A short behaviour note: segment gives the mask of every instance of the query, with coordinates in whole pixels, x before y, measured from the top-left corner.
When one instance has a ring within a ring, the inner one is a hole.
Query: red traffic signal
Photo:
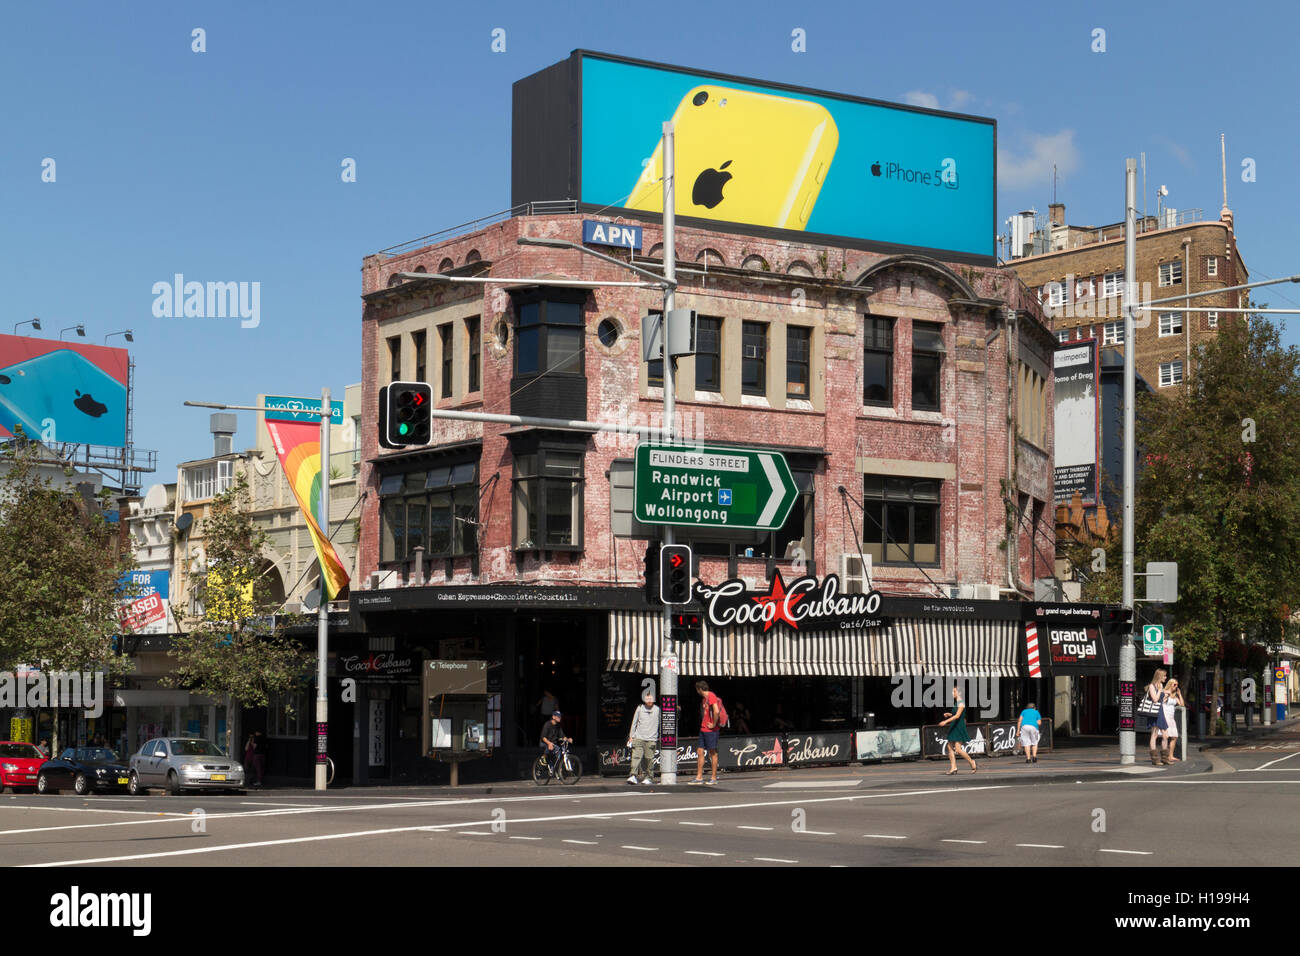
[[[401,448],[410,445],[423,445],[431,442],[431,420],[432,400],[431,387],[428,383],[410,382],[395,382],[380,390],[379,405],[380,416],[379,429],[379,444],[388,448]]]
[[[663,604],[673,605],[688,604],[691,599],[691,582],[692,552],[688,545],[674,545],[662,545],[660,553],[660,597]]]
[[[670,616],[670,640],[677,641],[702,641],[702,627],[703,621],[701,612],[697,609],[672,612]]]

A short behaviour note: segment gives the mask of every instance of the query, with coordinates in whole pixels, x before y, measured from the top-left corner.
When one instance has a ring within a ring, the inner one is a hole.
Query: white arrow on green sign
[[[1165,640],[1163,625],[1145,625],[1143,629],[1144,655],[1157,655],[1163,653]]]
[[[779,452],[750,449],[641,443],[637,447],[634,491],[636,519],[642,523],[687,526],[770,530],[782,527],[799,493],[785,458]]]

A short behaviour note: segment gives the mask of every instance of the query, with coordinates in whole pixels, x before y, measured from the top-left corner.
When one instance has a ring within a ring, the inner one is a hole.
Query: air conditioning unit
[[[950,599],[957,600],[970,600],[976,597],[974,585],[965,584],[967,585],[952,585],[946,587],[946,591]]]
[[[841,582],[845,593],[867,593],[871,588],[872,562],[871,556],[846,553],[841,556]]]
[[[998,600],[999,594],[999,590],[997,586],[992,584],[978,584],[974,586],[974,599],[979,600]]]
[[[374,576],[378,579],[375,585],[376,589],[393,589],[400,586],[400,581],[398,573],[395,569],[376,571]]]

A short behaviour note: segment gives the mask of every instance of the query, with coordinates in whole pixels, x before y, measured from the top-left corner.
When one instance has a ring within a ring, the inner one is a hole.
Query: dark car
[[[42,793],[54,793],[61,789],[72,789],[78,794],[109,790],[126,791],[129,778],[126,763],[113,750],[104,747],[66,748],[57,759],[48,760],[40,768],[37,779],[37,792]]]

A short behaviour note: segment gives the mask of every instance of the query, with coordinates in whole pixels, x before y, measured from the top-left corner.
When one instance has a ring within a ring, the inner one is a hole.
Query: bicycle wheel
[[[535,784],[542,786],[548,785],[550,778],[550,774],[545,757],[540,757],[532,763],[532,778]]]
[[[560,763],[558,770],[559,779],[562,784],[569,785],[577,783],[582,774],[582,765],[580,759],[575,755],[568,753]]]

